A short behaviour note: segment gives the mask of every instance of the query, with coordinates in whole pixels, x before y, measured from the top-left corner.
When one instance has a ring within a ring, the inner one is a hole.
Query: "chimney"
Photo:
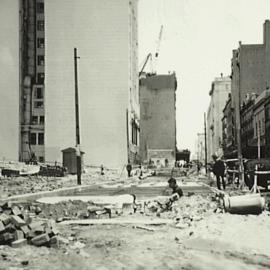
[[[270,20],[265,20],[263,27],[263,42],[267,50],[268,48],[269,50],[270,44]]]

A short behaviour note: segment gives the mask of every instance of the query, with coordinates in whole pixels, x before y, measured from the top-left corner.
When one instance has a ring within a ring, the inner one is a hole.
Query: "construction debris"
[[[56,236],[58,233],[54,225],[54,222],[50,221],[42,220],[36,221],[31,217],[28,209],[21,205],[14,205],[9,202],[5,202],[0,205],[0,245],[9,245],[16,248],[21,247],[27,244],[31,244],[37,246],[45,246],[49,247],[54,246],[57,241]],[[36,208],[32,206],[31,210],[36,210]],[[30,214],[35,216],[35,211]]]

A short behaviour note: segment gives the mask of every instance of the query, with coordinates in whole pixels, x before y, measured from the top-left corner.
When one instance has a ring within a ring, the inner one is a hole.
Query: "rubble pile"
[[[170,218],[175,220],[176,227],[182,228],[186,228],[190,226],[195,222],[199,221],[203,219],[208,215],[210,215],[214,212],[219,213],[223,212],[223,208],[221,207],[219,199],[215,197],[198,195],[194,195],[190,196],[181,197],[178,201],[173,202],[171,205],[164,201],[153,201],[146,204],[146,209],[145,214],[150,213],[155,214],[164,218]],[[166,208],[166,204],[168,207]]]
[[[43,220],[35,220],[33,215],[38,215],[41,211],[41,209],[37,207],[32,207],[31,212],[23,206],[14,204],[10,202],[5,202],[0,204],[0,245],[9,245],[13,247],[20,247],[29,244],[37,246],[41,246],[54,247],[58,246],[58,240],[57,236],[58,232],[56,229],[53,221]]]
[[[217,198],[209,196],[194,195],[189,197],[183,197],[179,200],[174,203],[172,207],[172,211],[167,213],[169,215],[175,219],[176,227],[181,228],[186,228],[192,226],[194,223],[204,219],[206,217],[213,214],[213,212],[218,213],[222,213],[223,211],[219,201],[216,200]]]
[[[36,203],[31,205],[41,209],[41,214],[40,212],[39,217],[44,218],[50,217],[58,222],[65,220],[78,219],[91,219],[100,218],[107,217],[105,218],[111,217],[111,209],[109,208],[96,205],[90,201],[91,202],[84,202],[80,200],[74,200],[72,201],[65,201],[54,204],[50,204]]]

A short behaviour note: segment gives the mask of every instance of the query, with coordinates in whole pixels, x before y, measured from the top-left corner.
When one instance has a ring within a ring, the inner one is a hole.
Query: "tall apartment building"
[[[45,83],[46,87],[45,96],[46,103],[45,114],[46,118],[45,125],[45,161],[62,161],[61,150],[75,146],[75,117],[74,84],[74,65],[73,52],[75,46],[78,50],[78,78],[80,117],[81,148],[85,153],[84,158],[85,164],[103,165],[113,167],[120,167],[127,163],[128,159],[132,162],[138,157],[139,131],[139,104],[137,58],[138,45],[137,32],[137,0],[131,0],[59,0],[45,2],[45,31],[46,35],[45,44]]]
[[[19,138],[19,102],[20,98],[18,89],[19,87],[19,1],[1,0],[0,3],[0,78],[0,133],[0,160],[18,160]]]
[[[176,107],[175,109],[177,83],[175,73],[168,75],[148,75],[145,77],[140,79],[140,128],[140,156],[143,161],[149,161],[150,159],[155,162],[159,161],[164,164],[166,158],[170,164],[174,164],[176,155]]]
[[[225,106],[228,95],[231,91],[231,81],[230,77],[224,77],[221,73],[221,77],[217,77],[212,83],[212,86],[209,94],[211,98],[207,114],[207,158],[210,162],[212,159],[212,154],[216,154],[220,156],[223,155],[222,142],[223,142],[222,133],[222,126],[223,110]]]
[[[231,61],[232,71],[231,75],[232,81],[232,104],[235,109],[235,113],[236,127],[240,127],[240,108],[247,95],[253,93],[259,95],[265,90],[269,89],[270,85],[270,21],[266,20],[263,27],[263,44],[242,44],[240,41],[238,49],[233,50],[232,63]],[[235,139],[237,141],[237,135]]]
[[[45,35],[44,30],[45,26],[44,13],[44,0],[21,0],[20,3],[20,48],[20,81],[19,85],[20,101],[20,136],[19,159],[22,161],[28,161],[32,159],[36,159],[41,162],[45,162],[44,135],[44,124],[45,120],[44,103],[44,76],[45,54]]]

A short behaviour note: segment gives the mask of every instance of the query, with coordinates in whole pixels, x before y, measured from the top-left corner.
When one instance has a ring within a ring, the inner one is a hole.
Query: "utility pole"
[[[257,129],[257,142],[258,154],[258,158],[259,160],[261,158],[260,143],[261,145],[260,140],[260,127],[259,123],[261,122],[258,122]]]
[[[239,163],[239,180],[242,186],[243,186],[244,182],[243,167],[242,145],[241,144],[241,118],[240,114],[241,106],[241,92],[240,73],[240,63],[238,62],[238,66],[236,63],[237,73],[238,71],[238,77],[236,77],[236,79],[235,86],[238,92],[237,93],[235,101],[235,117],[237,140],[237,151]],[[239,52],[241,47],[238,48]],[[235,61],[239,61],[239,59],[238,59]]]
[[[78,76],[77,63],[77,59],[79,58],[77,55],[77,48],[74,48],[74,68],[75,88],[75,116],[76,136],[76,151],[77,171],[77,184],[80,185],[81,185],[81,158],[80,141],[80,137],[79,118],[79,107],[78,88]]]
[[[206,131],[207,133],[206,128],[206,115],[204,112],[204,128],[205,142],[205,171],[207,174],[208,169],[207,171],[207,135]]]

